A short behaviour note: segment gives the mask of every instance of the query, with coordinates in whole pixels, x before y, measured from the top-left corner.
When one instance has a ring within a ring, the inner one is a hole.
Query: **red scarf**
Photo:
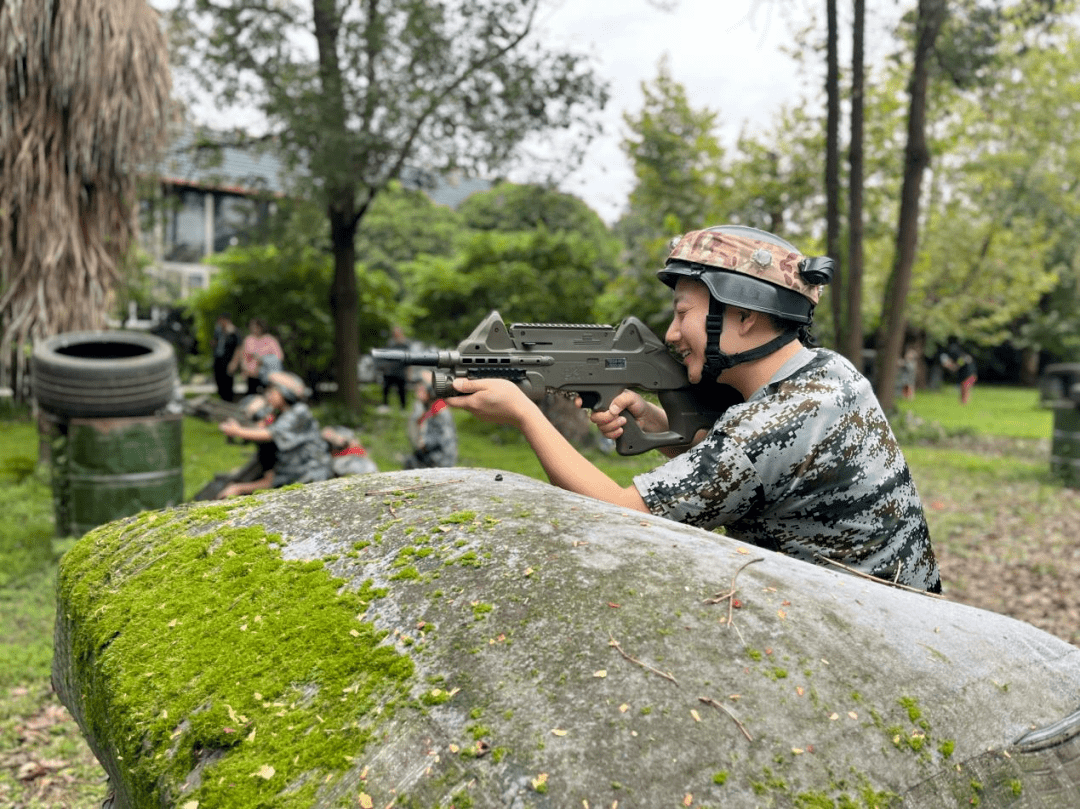
[[[331,454],[336,457],[351,455],[366,456],[366,450],[360,446],[350,446]]]
[[[447,406],[445,401],[441,399],[437,399],[434,403],[421,417],[418,421],[418,424],[421,424],[429,418],[437,414]]]

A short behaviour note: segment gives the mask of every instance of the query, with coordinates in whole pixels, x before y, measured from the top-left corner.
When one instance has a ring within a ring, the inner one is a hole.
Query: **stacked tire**
[[[176,359],[171,345],[164,339],[148,333],[116,330],[63,333],[40,341],[35,347],[31,365],[33,393],[40,407],[49,413],[66,418],[138,416],[152,415],[165,407],[173,397],[176,383]]]
[[[98,525],[145,510],[172,506],[183,500],[180,415],[163,413],[175,395],[177,384],[176,358],[170,342],[145,332],[113,330],[62,333],[36,343],[31,360],[32,389],[51,440],[52,485],[57,534],[78,536]]]

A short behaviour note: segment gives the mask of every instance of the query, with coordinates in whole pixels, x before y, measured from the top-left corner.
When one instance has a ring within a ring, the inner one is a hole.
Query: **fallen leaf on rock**
[[[265,764],[254,773],[252,773],[252,777],[259,777],[265,780],[272,779],[276,772],[274,767],[268,764]]]
[[[374,804],[372,798],[368,794],[364,793],[360,793],[358,800],[359,806],[363,809],[373,809]]]
[[[564,729],[558,728],[554,728],[556,729],[552,729],[551,733],[556,736],[562,737],[567,735],[568,731]]]

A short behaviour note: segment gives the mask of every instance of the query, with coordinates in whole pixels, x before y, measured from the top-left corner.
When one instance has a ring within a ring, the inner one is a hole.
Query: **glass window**
[[[173,188],[168,191],[164,200],[166,222],[165,235],[164,258],[170,261],[196,263],[200,261],[205,254],[205,215],[204,192],[193,189]]]
[[[216,193],[214,213],[214,252],[221,252],[232,246],[251,244],[256,235],[257,229],[264,217],[265,204],[255,199],[232,194]]]

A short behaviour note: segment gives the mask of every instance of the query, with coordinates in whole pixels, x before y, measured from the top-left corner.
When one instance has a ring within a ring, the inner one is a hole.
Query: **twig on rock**
[[[710,697],[699,697],[699,701],[713,706],[725,712],[735,723],[748,741],[752,742],[753,740],[750,734],[741,722],[725,705]]]
[[[863,578],[889,586],[923,595],[937,599],[946,599],[946,595],[928,592],[920,588],[913,587],[884,579],[868,574],[820,554],[814,555],[818,559],[841,568],[850,573],[858,577]]]
[[[736,592],[735,582],[740,572],[749,565],[756,562],[764,561],[764,557],[758,557],[749,560],[738,568],[733,575],[729,592],[722,594],[718,594],[710,598],[705,599],[704,603],[709,604],[713,604],[718,603],[724,600],[728,600],[729,607],[727,621],[729,627],[733,626],[733,613],[734,596]]]
[[[668,673],[659,670],[627,654],[613,637],[609,635],[609,645],[615,648],[621,654],[623,658],[672,682],[678,685],[678,682],[674,676]]]

